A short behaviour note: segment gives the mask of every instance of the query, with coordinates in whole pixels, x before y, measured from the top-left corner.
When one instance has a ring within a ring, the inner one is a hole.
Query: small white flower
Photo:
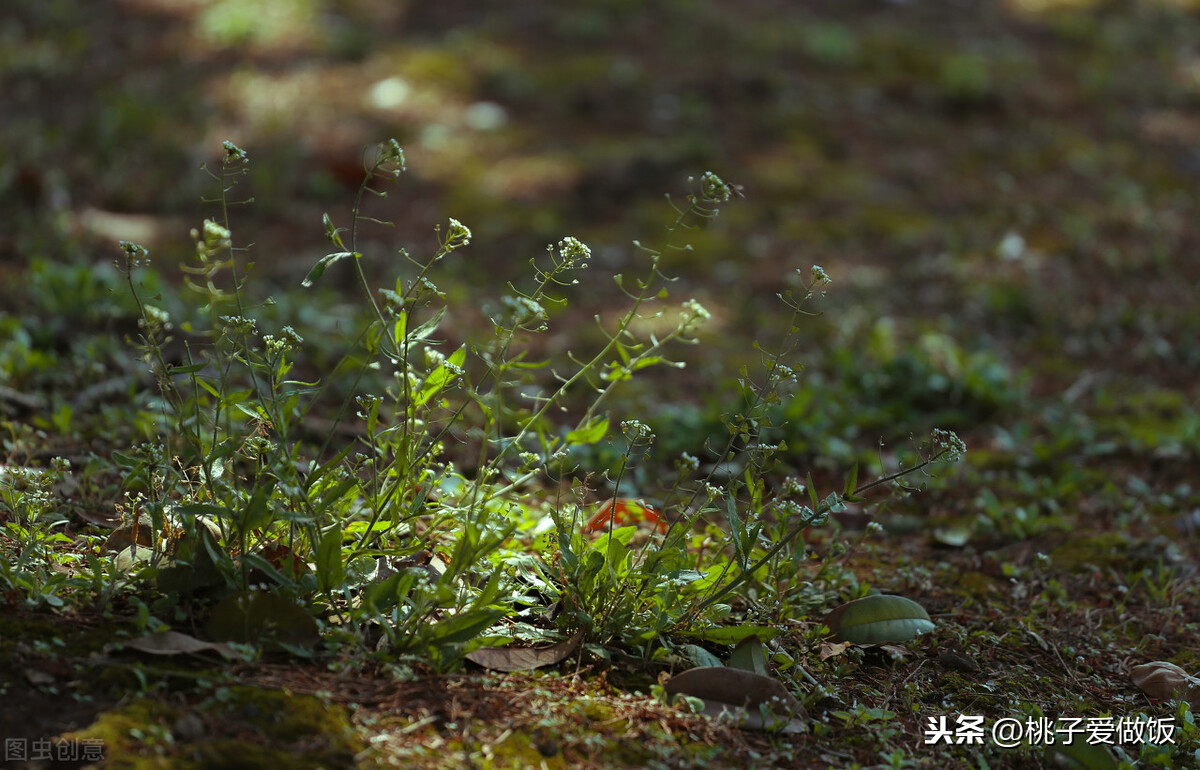
[[[563,263],[568,266],[572,266],[578,262],[586,262],[591,256],[591,251],[589,247],[574,237],[568,236],[558,242],[557,247],[560,256]]]
[[[683,302],[680,314],[679,327],[680,332],[684,334],[688,334],[699,328],[705,322],[711,318],[711,314],[706,308],[693,298]]]
[[[731,187],[727,184],[718,176],[712,172],[706,172],[701,176],[702,192],[702,199],[707,202],[726,202],[731,198],[733,191]]]
[[[457,219],[450,218],[446,244],[446,248],[452,249],[469,244],[472,237],[471,231]]]

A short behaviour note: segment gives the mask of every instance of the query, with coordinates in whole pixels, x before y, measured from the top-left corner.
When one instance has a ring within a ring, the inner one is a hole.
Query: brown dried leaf
[[[135,545],[150,548],[154,547],[155,537],[152,518],[148,513],[142,512],[133,519],[124,523],[110,534],[104,545],[104,550],[115,551],[122,551]]]
[[[1164,661],[1155,661],[1133,667],[1130,672],[1131,680],[1150,698],[1156,700],[1168,700],[1178,697],[1195,700],[1200,696],[1200,679],[1190,675],[1182,668],[1172,663]]]
[[[769,712],[779,716],[779,721],[786,721],[785,733],[803,730],[803,724],[791,717],[807,717],[804,707],[781,683],[769,677],[738,669],[719,667],[698,667],[683,672],[671,678],[664,687],[670,696],[678,694],[699,698],[704,701],[706,714],[715,716],[725,712],[734,716],[740,726],[747,729],[765,729],[760,706],[766,705]]]
[[[157,655],[197,654],[203,652],[214,651],[228,659],[236,658],[236,654],[229,646],[223,643],[206,642],[176,631],[167,631],[144,636],[124,643],[124,646],[146,653]]]
[[[549,647],[540,648],[492,647],[480,648],[466,655],[467,659],[485,668],[505,672],[530,670],[559,663],[577,649],[583,637],[583,631],[578,631],[567,639]]]
[[[819,659],[823,661],[841,654],[852,645],[848,642],[836,642],[838,643],[822,642],[819,647]]]

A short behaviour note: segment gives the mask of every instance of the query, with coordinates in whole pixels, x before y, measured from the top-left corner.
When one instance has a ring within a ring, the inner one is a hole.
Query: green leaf
[[[603,562],[614,576],[622,577],[628,569],[627,558],[629,550],[628,546],[637,530],[638,526],[627,526],[615,529],[610,533],[606,533],[590,545],[592,553],[602,556]]]
[[[1048,747],[1048,753],[1058,754],[1060,758],[1070,770],[1118,770],[1118,764],[1109,751],[1101,744],[1090,744],[1081,736],[1069,744],[1057,744],[1052,747]]]
[[[223,397],[220,392],[203,378],[194,378],[194,381],[203,389],[215,398],[219,400]]]
[[[729,524],[731,540],[733,541],[737,563],[744,570],[748,567],[747,554],[746,533],[744,525],[737,508],[737,503],[731,492],[727,496],[727,516]]]
[[[331,471],[341,466],[342,460],[357,446],[353,443],[349,443],[328,461],[321,465],[311,472],[305,480],[305,489],[310,489],[322,478]]]
[[[737,644],[729,659],[729,667],[745,670],[764,676],[769,676],[767,657],[763,643],[757,634],[747,637]]]
[[[705,648],[692,644],[683,644],[680,648],[693,663],[696,667],[718,667],[723,665],[719,659]]]
[[[274,519],[274,515],[269,505],[270,496],[276,483],[274,479],[270,479],[256,489],[251,499],[242,511],[238,524],[243,531],[250,531],[268,526]]]
[[[645,356],[647,357],[637,359],[629,368],[630,372],[635,372],[645,368],[666,362],[666,359],[660,356]]]
[[[869,596],[843,604],[829,613],[824,621],[838,640],[860,645],[902,642],[934,629],[934,624],[923,607],[914,601],[902,596],[880,594]]]
[[[352,477],[339,480],[328,487],[322,488],[314,503],[318,511],[322,511],[343,498],[351,489],[356,487],[361,482],[356,478]]]
[[[393,340],[398,347],[404,339],[407,333],[407,329],[408,315],[407,311],[400,311],[393,326]]]
[[[324,534],[317,547],[316,560],[316,570],[319,586],[322,591],[328,591],[342,583],[345,572],[345,567],[341,552],[342,536],[341,526],[337,526]]]
[[[417,341],[424,341],[434,333],[438,327],[446,311],[446,307],[441,307],[435,314],[435,315],[420,325],[407,336],[410,342]],[[461,360],[457,363],[461,364]]]
[[[440,365],[428,375],[420,391],[415,400],[417,407],[425,404],[446,386],[459,376],[458,371],[450,368],[451,364],[457,368],[462,366],[465,359],[466,351],[465,347],[461,347],[447,359],[444,364]]]
[[[859,463],[855,461],[847,478],[844,490],[844,496],[848,498],[852,496],[854,491],[857,487],[857,481],[859,469]]]
[[[405,599],[416,582],[416,573],[406,570],[401,572],[394,573],[382,581],[371,586],[365,593],[365,603],[379,613],[385,613]]]
[[[780,632],[776,628],[765,626],[748,626],[719,626],[688,631],[685,635],[707,641],[726,644],[735,644],[756,635],[760,640],[773,638]]]
[[[359,258],[363,255],[357,252],[343,251],[328,254],[321,258],[313,267],[302,281],[301,285],[306,288],[311,287],[316,280],[318,280],[329,266],[345,258]]]
[[[191,374],[202,370],[208,366],[208,364],[191,364],[189,365],[181,365],[177,366],[173,365],[168,365],[168,374],[173,375]]]
[[[593,444],[603,439],[607,433],[609,425],[609,416],[596,419],[581,428],[569,432],[566,437],[566,442],[571,445],[578,445]]]
[[[450,644],[462,643],[473,640],[505,614],[503,610],[490,608],[471,610],[461,613],[439,623],[431,631],[431,636],[437,643]]]
[[[294,580],[288,578],[284,575],[272,564],[268,560],[257,554],[249,553],[242,555],[241,559],[247,566],[261,571],[280,585],[285,586],[292,586],[296,584]]]
[[[343,229],[335,227],[328,213],[323,213],[323,223],[325,227],[327,237],[333,244],[342,249],[346,249],[340,234]]]

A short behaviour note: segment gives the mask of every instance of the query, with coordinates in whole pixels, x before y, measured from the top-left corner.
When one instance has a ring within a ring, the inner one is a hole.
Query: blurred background
[[[509,282],[528,283],[528,261],[568,234],[593,246],[592,273],[540,345],[559,352],[601,339],[591,318],[619,309],[609,272],[633,274],[646,262],[630,241],[657,244],[689,177],[712,170],[745,194],[688,237],[695,250],[670,254],[664,270],[678,279],[665,306],[696,297],[714,314],[681,380],[657,373],[629,398],[675,425],[680,450],[713,431],[737,366],[757,359],[750,342],[778,343],[786,316],[775,295],[819,263],[834,281],[801,332],[806,373],[789,415],[799,423],[792,446],[837,461],[937,425],[961,430],[975,447],[1014,446],[1013,422],[1047,404],[1095,417],[1132,414],[1185,445],[1200,439],[1197,183],[1200,179],[1200,9],[1185,0],[847,0],[826,3],[777,0],[580,0],[573,3],[361,0],[14,0],[0,10],[0,346],[6,353],[5,388],[46,391],[70,376],[30,351],[79,345],[71,329],[129,330],[131,311],[111,268],[119,239],[146,244],[164,286],[180,281],[177,265],[193,250],[187,231],[220,212],[200,200],[216,191],[200,165],[218,168],[224,139],[246,149],[252,163],[235,196],[255,201],[231,210],[233,235],[256,264],[252,277],[290,313],[318,328],[354,312],[349,271],[335,265],[320,292],[301,295],[298,282],[327,248],[321,214],[346,225],[368,146],[394,136],[407,152],[409,172],[366,212],[397,225],[363,230],[365,265],[383,286],[412,270],[395,255],[402,246],[419,259],[433,253],[435,225],[459,218],[475,235],[434,276],[451,301],[474,312],[449,314],[447,334],[464,338],[488,326],[485,311]],[[114,352],[76,350],[94,369]]]

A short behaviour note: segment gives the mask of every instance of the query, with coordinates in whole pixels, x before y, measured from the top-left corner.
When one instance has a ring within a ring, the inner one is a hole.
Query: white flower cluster
[[[438,351],[428,347],[424,349],[425,362],[426,366],[431,370],[444,363],[446,359],[445,355]]]
[[[215,254],[231,247],[232,243],[231,231],[213,220],[206,219],[203,224],[202,231],[192,229],[190,234],[195,242],[197,255],[203,262]]]
[[[269,354],[277,354],[297,349],[303,344],[303,338],[290,326],[284,326],[279,336],[272,335],[268,334],[263,337],[268,353]]]
[[[632,443],[649,442],[654,440],[655,435],[649,426],[637,420],[627,420],[620,423],[620,428],[627,438]]]
[[[119,241],[119,247],[122,252],[122,258],[113,262],[115,266],[123,275],[129,275],[134,269],[150,265],[148,250],[139,244],[127,241]]]
[[[732,187],[726,183],[718,176],[712,172],[705,172],[701,178],[701,190],[702,200],[712,203],[723,202],[727,202],[731,197],[733,193]]]
[[[447,250],[452,250],[469,244],[472,237],[471,231],[457,219],[450,218],[448,231],[444,247]]]
[[[705,322],[711,318],[711,313],[694,298],[686,301],[682,304],[679,323],[679,331],[683,334],[688,334],[699,328]]]
[[[221,316],[219,320],[226,324],[225,332],[228,334],[249,334],[255,332],[256,328],[256,320],[234,315]]]
[[[942,459],[948,462],[955,462],[961,459],[968,449],[965,443],[955,432],[941,429],[933,429],[931,433],[932,446],[936,454],[943,455]]]
[[[578,263],[582,263],[582,266],[586,267],[586,263],[591,257],[591,250],[586,244],[571,236],[567,236],[558,242],[557,246],[562,266],[573,267]]]
[[[797,496],[805,494],[807,490],[806,484],[797,477],[791,476],[784,479],[782,486],[782,494],[786,496]]]
[[[144,329],[167,330],[171,328],[169,313],[165,310],[156,306],[146,304],[144,307],[144,317],[138,320],[139,327]]]

